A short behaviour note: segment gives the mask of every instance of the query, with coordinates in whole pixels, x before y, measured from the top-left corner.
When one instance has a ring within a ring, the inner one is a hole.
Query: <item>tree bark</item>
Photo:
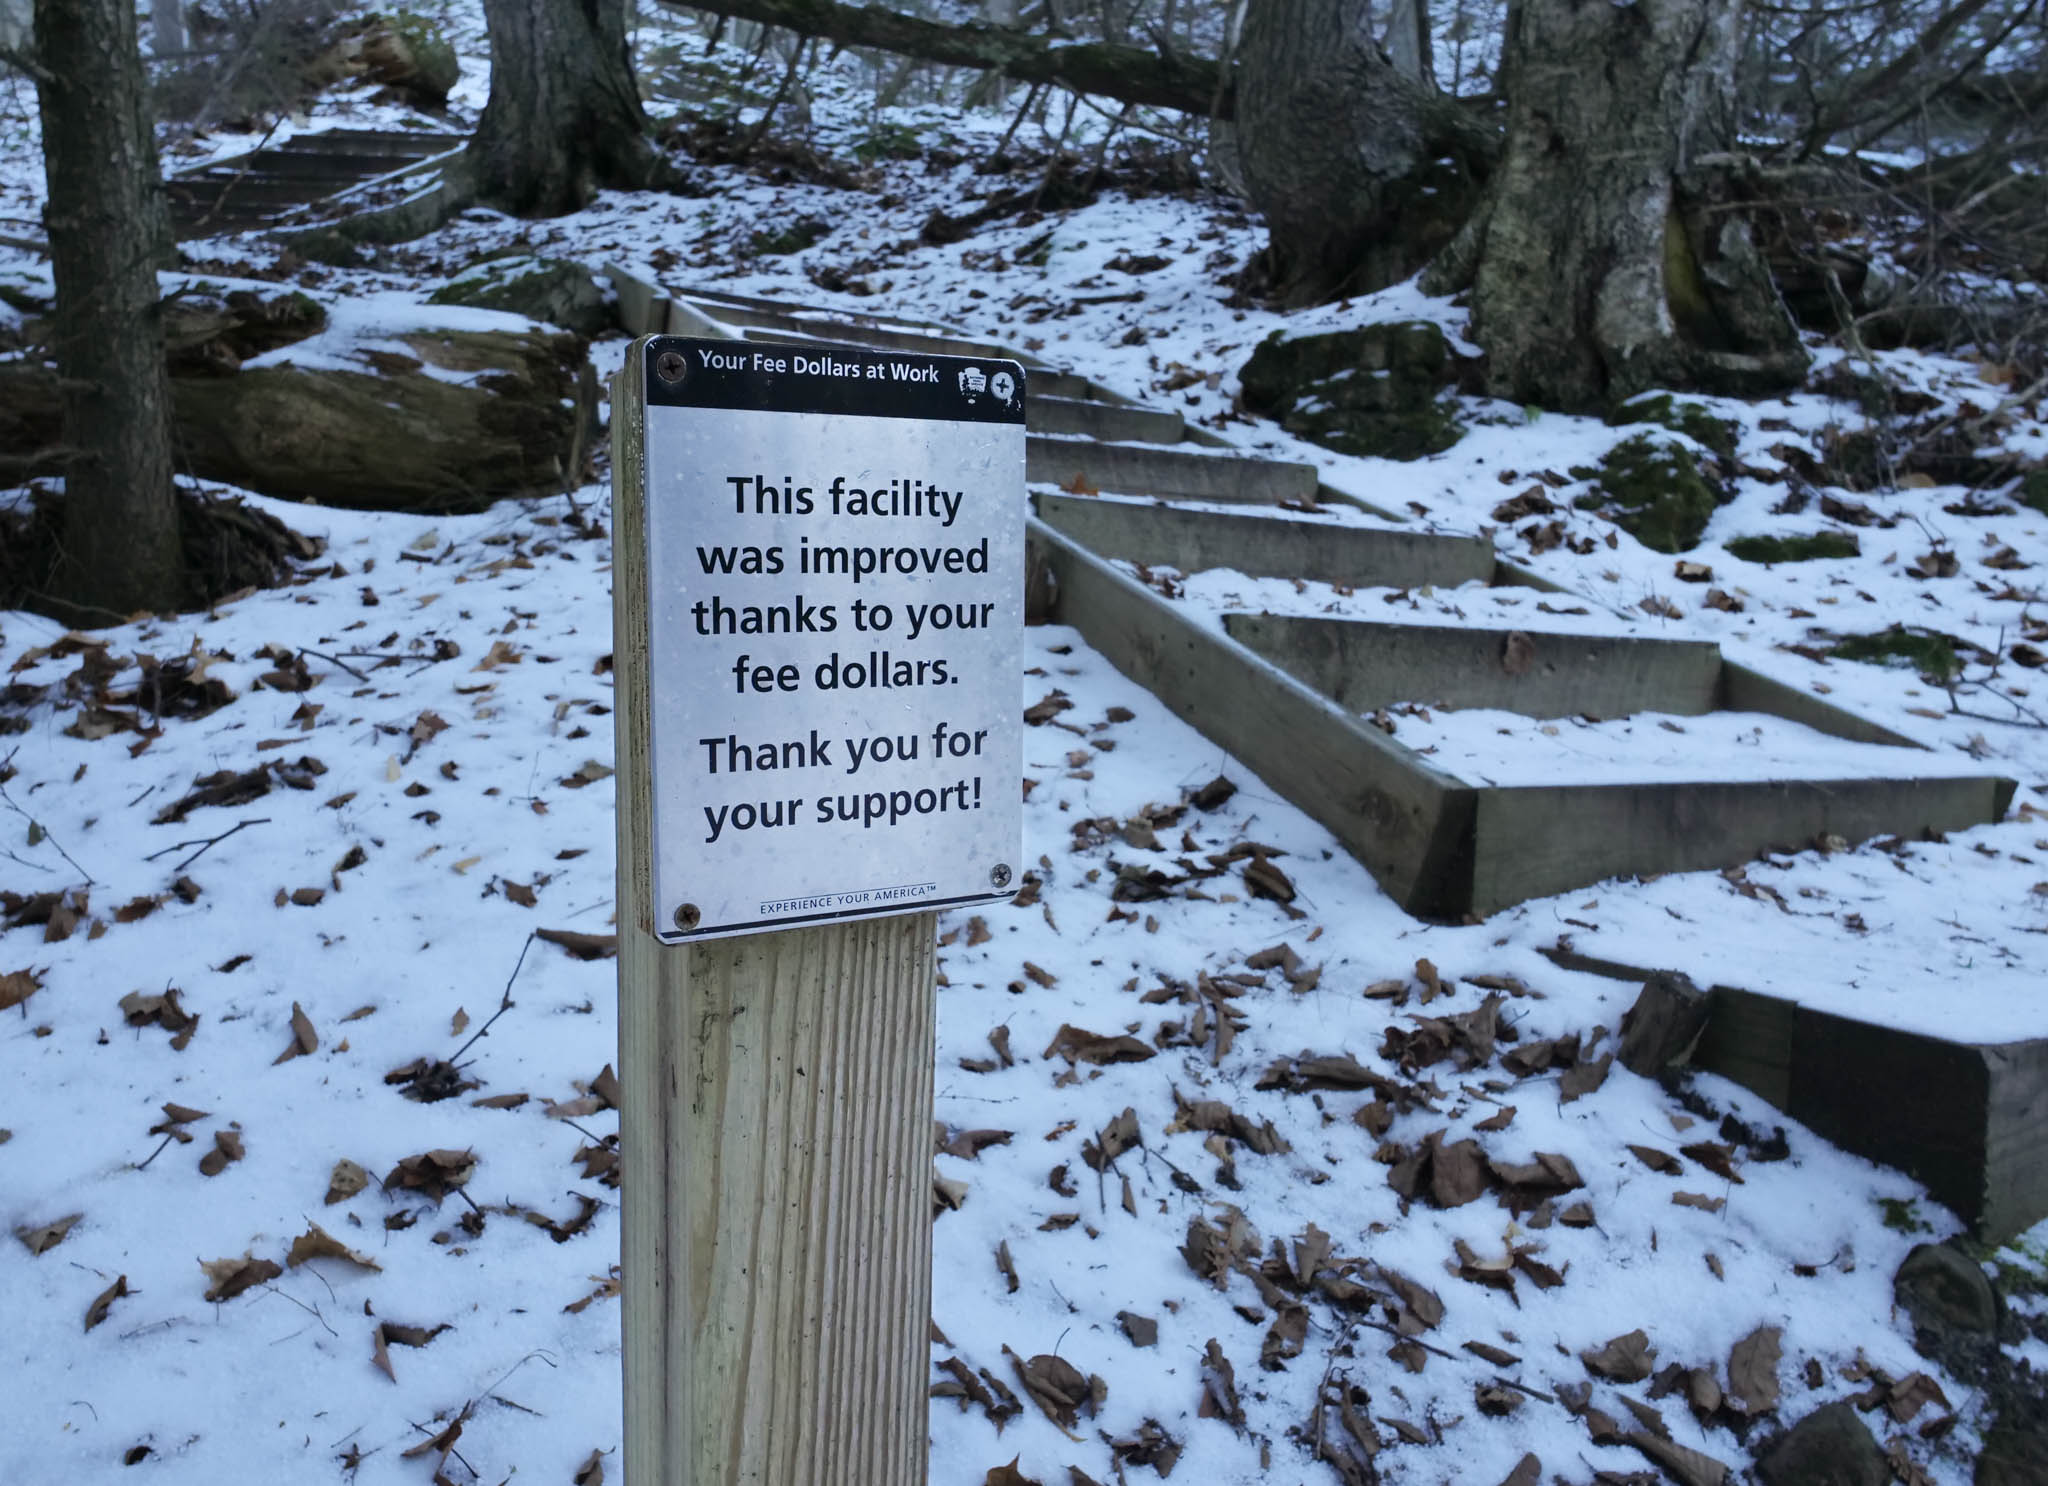
[[[56,295],[54,348],[62,382],[65,463],[64,552],[48,595],[65,618],[84,624],[118,623],[135,612],[175,609],[185,596],[174,485],[157,267],[168,233],[133,6],[128,0],[37,0],[38,88],[47,182],[45,219]]]
[[[477,199],[517,215],[556,216],[582,209],[601,188],[648,189],[665,183],[670,171],[649,139],[631,65],[628,40],[629,0],[487,0],[485,7],[492,62],[491,93],[466,155]]]
[[[1509,114],[1505,149],[1489,190],[1488,210],[1463,234],[1435,288],[1471,265],[1473,336],[1488,353],[1490,388],[1500,397],[1559,410],[1594,411],[1653,386],[1755,394],[1797,384],[1807,361],[1741,214],[1697,215],[1689,231],[1677,182],[1700,158],[1724,147],[1732,131],[1732,93],[1741,0],[1521,0],[1510,11],[1502,64]]]
[[[1302,305],[1344,294],[1369,292],[1405,278],[1430,260],[1466,220],[1497,145],[1492,129],[1421,79],[1403,72],[1372,39],[1361,0],[1251,0],[1240,45],[1237,90],[1238,162],[1250,201],[1265,217],[1270,235],[1265,264],[1270,291],[1284,304]]]
[[[1059,84],[1078,92],[1204,116],[1232,117],[1232,94],[1214,59],[1177,55],[1169,57],[1141,47],[1115,43],[1077,43],[980,24],[953,26],[923,20],[886,7],[841,4],[831,0],[659,0],[669,9],[696,10],[790,29],[845,45],[872,48],[952,66],[999,71],[1018,82]]]

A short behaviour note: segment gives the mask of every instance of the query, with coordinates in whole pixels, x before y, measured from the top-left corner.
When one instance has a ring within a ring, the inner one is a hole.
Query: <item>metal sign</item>
[[[855,348],[657,337],[638,343],[644,399],[654,920],[658,938],[679,942],[1007,898],[1016,892],[1021,838],[1021,657],[1025,442],[1023,369],[1013,362]]]

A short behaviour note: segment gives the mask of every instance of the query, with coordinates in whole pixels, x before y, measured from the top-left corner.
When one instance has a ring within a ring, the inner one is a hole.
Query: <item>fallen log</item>
[[[1229,80],[1212,58],[1161,53],[1141,47],[1109,42],[1076,42],[977,23],[956,26],[925,20],[890,8],[838,3],[834,0],[658,0],[667,9],[700,11],[789,29],[805,36],[820,36],[844,46],[871,48],[947,65],[994,71],[1019,82],[1059,84],[1078,92],[1228,121],[1234,116],[1234,94]]]
[[[473,512],[500,498],[554,493],[580,481],[597,392],[582,337],[501,317],[506,328],[473,328],[478,314],[464,311],[462,325],[434,325],[434,311],[422,309],[423,326],[392,332],[321,331],[325,316],[301,295],[263,301],[251,297],[239,307],[174,301],[166,313],[176,450],[181,471],[274,496],[360,509]],[[55,369],[32,357],[0,364],[0,471],[56,472],[81,453],[61,449],[59,386]]]

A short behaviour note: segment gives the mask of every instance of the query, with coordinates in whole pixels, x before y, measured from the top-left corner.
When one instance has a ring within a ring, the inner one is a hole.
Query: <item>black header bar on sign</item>
[[[1025,370],[1014,360],[883,350],[824,342],[801,344],[656,336],[644,343],[643,376],[647,405],[908,418],[938,421],[1022,424],[1025,420]]]

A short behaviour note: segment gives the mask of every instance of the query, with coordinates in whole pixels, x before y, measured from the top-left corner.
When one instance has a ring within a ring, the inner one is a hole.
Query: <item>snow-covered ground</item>
[[[1741,424],[1742,477],[1695,552],[1702,582],[1560,497],[1563,543],[1491,514],[1543,472],[1587,465],[1636,429],[1477,402],[1451,451],[1411,465],[1333,456],[1235,411],[1236,371],[1265,334],[1462,312],[1404,289],[1287,318],[1237,304],[1223,281],[1259,243],[1258,226],[1223,197],[1119,196],[930,248],[919,225],[1008,180],[974,175],[1010,113],[876,112],[851,69],[810,101],[813,145],[844,157],[883,123],[954,141],[963,165],[881,160],[854,190],[707,170],[704,197],[607,195],[576,217],[523,223],[480,211],[364,270],[292,269],[309,291],[391,317],[481,253],[514,244],[591,263],[652,262],[669,282],[937,321],[1065,363],[1259,452],[1302,460],[1417,529],[1476,532],[1568,591],[1340,592],[1217,573],[1189,577],[1181,601],[1210,613],[1257,607],[1694,638],[1924,743],[1924,772],[1997,771],[2022,784],[2006,821],[1931,842],[1775,857],[1734,873],[1611,882],[1456,927],[1411,920],[1316,826],[1058,626],[1028,631],[1019,707],[1060,690],[1073,705],[1026,735],[1028,891],[1018,903],[943,920],[936,1116],[950,1133],[936,1170],[962,1200],[936,1219],[931,1481],[972,1484],[1013,1459],[1028,1480],[1332,1481],[1374,1449],[1383,1480],[1494,1484],[1534,1452],[1548,1480],[1644,1468],[1635,1449],[1594,1442],[1581,1411],[1656,1411],[1674,1441],[1740,1468],[1770,1423],[1926,1371],[1946,1400],[1864,1416],[1941,1486],[1967,1482],[1986,1414],[1981,1396],[1915,1353],[1889,1287],[1906,1248],[1959,1226],[1909,1178],[1838,1151],[1728,1081],[1699,1075],[1683,1097],[1599,1062],[1635,988],[1553,966],[1554,943],[1952,1035],[2048,1036],[2048,714],[2033,696],[2048,516],[1949,486],[1826,494],[1870,510],[1859,557],[1765,567],[1728,554],[1729,538],[1845,526],[1818,508],[1783,513],[1782,454],[1863,417],[1818,393],[1711,409]],[[285,1480],[580,1480],[593,1451],[614,1481],[620,1428],[614,1113],[615,962],[575,952],[613,927],[609,495],[601,478],[569,495],[448,519],[256,502],[328,547],[295,586],[80,638],[28,613],[0,614],[0,905],[0,1224],[25,1236],[0,1251],[0,1482]],[[1548,770],[1595,731],[1576,721],[1408,711],[1396,735],[1481,775]],[[1954,695],[1907,670],[1818,657],[1834,638],[1899,623],[1954,635],[1969,663]],[[1892,379],[1974,419],[2014,390],[2000,363],[1898,353],[1874,358]],[[40,209],[31,91],[0,81],[0,238]],[[1595,1375],[1581,1356],[1640,1329],[1652,1368],[1708,1369],[1736,1401],[1696,1418],[1678,1393]],[[1108,1389],[1071,1433],[1035,1408],[1005,1353],[1058,1356]],[[1657,767],[1746,748],[1738,719],[1619,722]],[[191,715],[151,718],[142,658],[190,663]],[[2035,463],[2048,445],[2037,401],[2003,409],[1984,437]],[[468,71],[455,121],[483,102],[480,19],[451,6]],[[760,255],[753,235],[813,215],[836,225],[801,254]],[[475,1087],[423,1102],[394,1073],[445,1058]],[[253,238],[187,245],[198,271],[274,261]],[[365,96],[328,95],[305,124],[397,122]],[[1864,772],[1858,746],[1802,739],[1801,771]],[[1254,894],[1244,867],[1262,858],[1293,883],[1291,906]],[[1992,1259],[2042,1275],[2048,1226]],[[42,274],[31,252],[0,247],[0,281]],[[1220,775],[1238,790],[1211,810],[1189,797]],[[866,283],[867,296],[818,289],[824,268]],[[649,13],[642,49],[673,39],[673,20]],[[453,1453],[425,1445],[461,1419]]]

